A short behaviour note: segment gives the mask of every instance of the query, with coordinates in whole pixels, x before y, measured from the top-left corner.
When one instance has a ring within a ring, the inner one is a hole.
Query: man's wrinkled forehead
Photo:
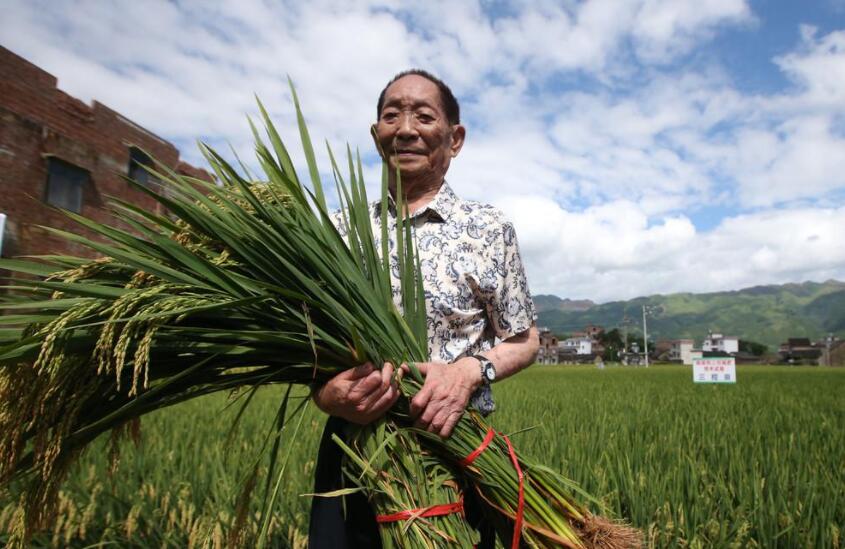
[[[412,108],[428,107],[444,113],[445,109],[439,87],[428,79],[418,75],[406,75],[390,84],[385,91],[384,102],[382,106],[382,112],[385,108],[392,107],[397,108],[401,107]]]

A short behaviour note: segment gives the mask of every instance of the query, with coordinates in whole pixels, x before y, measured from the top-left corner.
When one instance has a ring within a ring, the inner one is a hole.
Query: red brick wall
[[[33,254],[66,254],[91,256],[95,255],[81,246],[69,243],[37,226],[44,225],[90,236],[90,234],[44,202],[47,178],[48,158],[52,155],[89,171],[91,180],[83,193],[82,214],[98,221],[113,222],[107,208],[107,197],[117,197],[149,209],[157,209],[157,203],[145,194],[134,189],[120,177],[128,174],[130,145],[139,147],[160,161],[175,169],[209,179],[208,174],[179,160],[179,152],[174,146],[96,101],[90,106],[58,90],[56,78],[0,46],[0,212],[7,214],[6,231],[2,252],[4,257]]]

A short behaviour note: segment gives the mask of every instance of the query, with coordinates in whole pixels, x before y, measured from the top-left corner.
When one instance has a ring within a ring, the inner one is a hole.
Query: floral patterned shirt
[[[528,330],[536,318],[513,226],[500,211],[486,204],[459,199],[445,181],[434,198],[426,207],[412,213],[413,226],[419,254],[428,318],[428,345],[431,361],[447,363],[491,349],[497,340],[503,340]],[[388,212],[388,232],[391,240],[388,245],[391,255],[394,300],[401,308],[401,298],[398,285],[398,260],[393,252],[395,247],[396,208],[391,197]],[[485,414],[495,408],[489,385],[483,385],[473,396],[471,404]],[[371,219],[376,241],[381,248],[381,200],[370,204]],[[338,222],[339,230],[344,233],[343,222]]]

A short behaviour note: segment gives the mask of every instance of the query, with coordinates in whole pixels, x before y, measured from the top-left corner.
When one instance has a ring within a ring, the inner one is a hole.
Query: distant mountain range
[[[567,334],[582,330],[589,324],[601,325],[608,330],[621,326],[626,315],[630,320],[629,329],[630,333],[642,333],[642,305],[656,306],[659,312],[648,319],[649,340],[688,338],[694,339],[698,346],[710,330],[765,344],[772,351],[776,351],[779,344],[790,337],[807,337],[820,340],[830,332],[845,338],[845,282],[830,280],[822,283],[809,282],[780,285],[757,286],[735,291],[696,294],[686,293],[641,297],[630,300],[596,304],[589,300],[562,299],[553,295],[534,296],[539,318],[538,325],[558,334]]]
[[[538,312],[552,311],[556,310],[565,311],[584,311],[588,310],[597,304],[590,300],[578,300],[562,299],[553,295],[538,295],[534,297],[534,302]]]

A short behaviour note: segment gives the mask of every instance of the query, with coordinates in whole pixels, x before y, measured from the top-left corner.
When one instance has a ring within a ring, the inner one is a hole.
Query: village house
[[[726,336],[720,333],[710,332],[703,342],[701,350],[706,353],[719,353],[734,354],[739,352],[739,338],[735,336]]]
[[[687,365],[692,365],[692,354],[694,347],[694,339],[677,339],[670,341],[669,360],[674,361],[679,361]]]
[[[649,345],[650,356],[654,360],[665,361],[670,360],[669,357],[672,347],[672,343],[670,340],[660,339]]]
[[[591,324],[586,327],[584,332],[585,336],[591,338],[593,341],[597,341],[602,335],[605,331],[603,327]]]
[[[149,187],[161,184],[142,167],[152,165],[153,157],[178,173],[210,181],[207,173],[180,160],[179,152],[172,144],[97,101],[89,105],[58,89],[57,78],[5,48],[0,47],[0,194],[0,213],[5,220],[0,232],[0,252],[4,257],[45,254],[64,254],[91,257],[95,254],[81,244],[71,242],[40,227],[47,226],[91,237],[91,232],[81,227],[56,208],[62,208],[101,222],[116,224],[107,207],[109,196],[121,199],[148,210],[161,212],[161,206],[145,193],[132,187],[123,177],[128,176]]]
[[[778,354],[781,362],[790,364],[801,365],[838,366],[845,366],[845,341],[830,333],[827,337],[814,342],[807,338],[790,338],[779,346]]]
[[[639,345],[636,341],[629,346],[628,350],[619,354],[620,362],[625,365],[634,366],[644,365],[646,362],[645,352],[640,352]]]
[[[826,341],[825,352],[823,355],[823,361],[819,363],[824,366],[845,366],[845,341],[838,338],[832,338],[828,341]]]
[[[603,327],[590,325],[582,332],[575,332],[569,337],[561,340],[547,328],[540,328],[540,344],[536,360],[537,364],[570,364],[591,362],[603,356],[604,347],[598,339],[605,332]]]
[[[562,349],[569,349],[574,350],[574,353],[578,355],[587,355],[592,354],[593,342],[591,338],[584,336],[577,337],[570,337],[559,343]]]
[[[789,338],[787,342],[780,344],[778,353],[782,362],[793,364],[817,364],[825,349],[823,344],[821,345],[812,343],[809,338]]]
[[[558,338],[546,328],[541,328],[539,336],[540,344],[536,360],[536,363],[541,364],[558,364]]]
[[[601,356],[597,351],[597,347],[601,347],[598,343],[589,337],[584,333],[578,333],[578,335],[571,337],[559,342],[559,348],[558,352],[559,362],[563,364],[579,364],[590,363],[594,361],[596,357]]]

